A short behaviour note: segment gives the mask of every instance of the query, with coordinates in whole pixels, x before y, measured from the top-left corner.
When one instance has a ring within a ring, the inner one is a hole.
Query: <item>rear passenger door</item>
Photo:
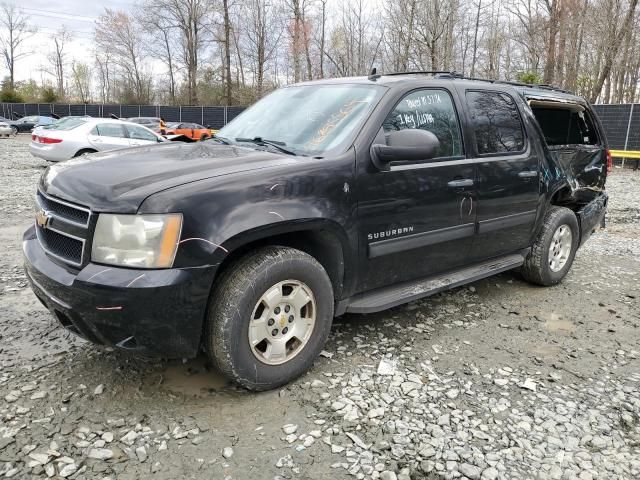
[[[476,160],[477,234],[474,239],[470,260],[474,261],[510,253],[528,247],[536,220],[539,198],[539,162],[538,151],[528,139],[518,103],[520,98],[500,90],[480,90],[466,89],[464,93],[473,154]]]
[[[90,133],[88,138],[90,142],[98,151],[102,151],[129,147],[129,140],[124,129],[122,124],[116,123],[102,123],[95,126]]]

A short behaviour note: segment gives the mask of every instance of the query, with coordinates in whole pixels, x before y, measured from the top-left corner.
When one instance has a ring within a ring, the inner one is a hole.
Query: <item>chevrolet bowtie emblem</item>
[[[45,210],[41,210],[36,213],[36,221],[37,225],[44,229],[45,229],[50,225],[52,218],[50,214],[46,211]]]

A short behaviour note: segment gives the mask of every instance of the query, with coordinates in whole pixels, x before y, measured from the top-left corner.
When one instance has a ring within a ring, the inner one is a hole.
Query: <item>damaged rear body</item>
[[[605,191],[605,183],[611,162],[604,132],[598,119],[591,107],[584,99],[568,94],[560,94],[555,90],[552,95],[538,92],[532,94],[526,91],[520,91],[527,103],[542,138],[543,160],[540,167],[542,187],[546,190],[548,202],[572,209],[578,217],[581,233],[581,245],[598,226],[603,226],[608,197]]]

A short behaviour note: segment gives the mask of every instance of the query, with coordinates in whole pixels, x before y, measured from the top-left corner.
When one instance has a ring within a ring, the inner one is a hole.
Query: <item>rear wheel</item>
[[[92,153],[96,153],[97,151],[93,149],[83,149],[79,151],[74,155],[74,159],[75,157],[79,157],[83,155],[87,155]]]
[[[208,139],[209,138],[206,134],[202,134],[200,138],[200,141],[203,141]]]
[[[229,268],[216,283],[210,301],[204,339],[207,352],[214,364],[229,378],[251,390],[269,390],[285,384],[301,375],[310,368],[322,349],[329,333],[333,317],[333,292],[331,283],[323,267],[312,257],[301,251],[286,247],[266,247],[245,257]]]
[[[571,267],[578,247],[579,235],[578,223],[575,214],[568,208],[554,206],[549,209],[542,227],[522,268],[522,273],[525,279],[533,283],[545,286],[555,285],[565,277]]]

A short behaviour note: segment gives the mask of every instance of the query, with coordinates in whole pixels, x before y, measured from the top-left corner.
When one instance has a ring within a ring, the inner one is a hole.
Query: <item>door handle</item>
[[[458,180],[454,180],[450,181],[447,183],[448,187],[453,188],[459,188],[470,187],[474,185],[474,181],[471,179],[460,179]]]
[[[518,173],[518,176],[521,178],[531,178],[536,177],[538,176],[538,172],[534,170],[530,171],[522,171]]]

